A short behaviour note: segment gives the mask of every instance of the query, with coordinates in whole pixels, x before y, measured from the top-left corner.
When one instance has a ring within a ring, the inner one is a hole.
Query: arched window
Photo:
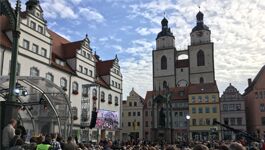
[[[35,67],[31,67],[30,70],[30,76],[39,76],[39,70]]]
[[[101,95],[101,101],[105,101],[105,94],[102,90]]]
[[[119,97],[115,96],[115,106],[118,106],[119,102],[118,104],[118,98]]]
[[[77,107],[72,107],[71,110],[72,108],[72,112],[73,120],[77,120],[78,118],[78,111]]]
[[[73,82],[72,87],[72,89],[73,93],[78,93],[78,83],[77,82]]]
[[[166,70],[167,68],[167,60],[166,56],[162,56],[161,59],[161,70]]]
[[[199,50],[198,54],[197,52],[197,66],[204,66],[205,64],[205,59],[204,52],[202,50]]]
[[[92,96],[97,96],[97,90],[95,89],[93,89],[92,94]]]
[[[202,77],[200,77],[200,83],[204,83],[204,78]]]
[[[112,95],[110,93],[108,96],[108,103],[111,104],[112,104]]]
[[[67,80],[65,78],[61,78],[60,80],[60,84],[61,88],[64,88],[62,89],[66,91],[67,89]]]
[[[47,73],[46,75],[46,79],[47,79],[53,82],[54,81],[54,77],[51,73]]]
[[[163,81],[163,89],[166,89],[168,86],[166,81]]]

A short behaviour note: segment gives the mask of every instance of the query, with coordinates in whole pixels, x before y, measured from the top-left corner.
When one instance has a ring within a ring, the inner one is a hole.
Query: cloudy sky
[[[152,90],[152,51],[155,47],[155,40],[157,33],[161,30],[160,22],[165,14],[169,21],[169,25],[176,37],[176,49],[186,49],[190,42],[189,34],[196,23],[196,15],[199,10],[198,5],[204,14],[204,23],[210,27],[215,50],[215,70],[216,78],[219,88],[221,94],[230,82],[242,93],[247,85],[247,78],[254,78],[257,73],[265,63],[265,1],[263,0],[40,0],[47,23],[48,27],[71,41],[79,40],[84,38],[86,33],[89,36],[93,50],[100,55],[103,60],[111,59],[118,55],[123,76],[124,99],[133,87],[137,92],[144,97],[147,90]],[[22,0],[23,6],[21,7],[25,9],[24,4],[26,0]],[[13,4],[15,0],[10,0]]]

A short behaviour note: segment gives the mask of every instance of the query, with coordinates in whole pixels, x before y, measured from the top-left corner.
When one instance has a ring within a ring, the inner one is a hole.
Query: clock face
[[[198,31],[197,34],[200,38],[203,34],[203,32],[202,31]]]
[[[178,87],[186,87],[188,84],[189,83],[185,80],[181,80],[177,83]]]

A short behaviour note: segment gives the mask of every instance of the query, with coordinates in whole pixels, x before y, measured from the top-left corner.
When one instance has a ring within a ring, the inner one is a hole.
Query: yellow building
[[[202,141],[203,140],[216,140],[221,138],[220,126],[213,126],[213,120],[220,121],[220,112],[219,91],[217,87],[216,83],[206,83],[204,84],[191,84],[189,87],[189,117],[190,115],[189,122],[189,139],[198,140]]]

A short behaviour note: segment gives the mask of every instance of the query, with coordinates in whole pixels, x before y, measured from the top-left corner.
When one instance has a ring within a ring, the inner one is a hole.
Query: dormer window
[[[43,27],[39,25],[38,27],[38,31],[39,33],[43,33]]]
[[[39,17],[40,17],[40,13],[36,12],[36,16]]]
[[[82,54],[85,58],[86,56],[86,52],[84,51],[82,51]]]
[[[91,57],[91,56],[88,52],[87,54],[87,58],[90,59]]]
[[[36,29],[36,23],[32,21],[30,23],[30,28],[34,29],[35,31]]]

